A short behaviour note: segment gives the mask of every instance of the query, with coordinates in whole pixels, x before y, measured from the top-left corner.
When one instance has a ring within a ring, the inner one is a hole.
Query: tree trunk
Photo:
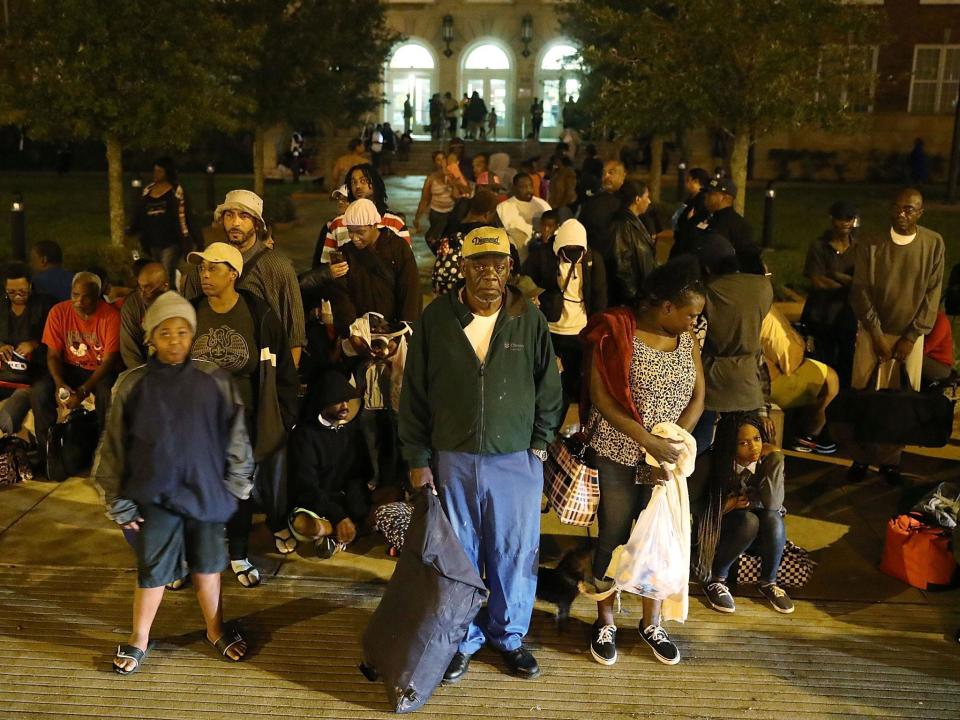
[[[650,197],[653,202],[659,202],[661,198],[662,178],[662,166],[664,146],[664,140],[662,135],[654,135],[651,139],[650,170],[650,185],[649,187]]]
[[[119,139],[115,136],[108,134],[105,139],[108,168],[108,187],[111,243],[115,246],[122,246],[124,241],[124,233],[125,221],[123,187],[122,146]]]
[[[264,146],[265,128],[259,125],[255,128],[253,148],[254,192],[262,198],[264,195],[265,182],[264,167]]]
[[[734,136],[733,148],[730,159],[730,169],[731,177],[737,185],[738,191],[734,207],[739,214],[744,215],[747,185],[747,163],[750,144],[750,133],[745,129]]]

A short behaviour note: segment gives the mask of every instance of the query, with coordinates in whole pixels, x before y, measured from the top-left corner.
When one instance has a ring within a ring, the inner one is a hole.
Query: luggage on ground
[[[931,585],[947,586],[952,583],[957,567],[957,563],[950,549],[950,531],[926,525],[919,514],[912,513],[897,516],[889,521],[879,570],[912,586],[925,590]]]
[[[52,426],[48,434],[46,456],[48,480],[61,482],[87,469],[91,466],[98,441],[98,431],[97,416],[94,411],[78,408],[70,413],[64,420]]]

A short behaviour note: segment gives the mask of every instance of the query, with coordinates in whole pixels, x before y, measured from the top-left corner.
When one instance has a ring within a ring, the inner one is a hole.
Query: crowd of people
[[[603,590],[612,556],[684,448],[654,428],[666,424],[693,437],[698,458],[688,485],[694,532],[683,541],[710,606],[727,614],[737,609],[728,581],[735,561],[748,549],[761,557],[760,594],[781,614],[795,609],[776,576],[785,547],[783,445],[810,453],[836,453],[824,413],[842,387],[920,385],[924,380],[924,339],[937,328],[945,257],[942,237],[918,224],[924,211],[921,193],[904,189],[893,200],[888,227],[861,236],[858,209],[840,200],[829,209],[830,226],[811,242],[805,269],[813,287],[799,330],[775,307],[772,281],[748,223],[732,208],[739,189],[731,180],[695,168],[686,174],[686,199],[669,220],[657,217],[648,189],[617,160],[601,161],[593,151],[578,173],[569,147],[561,142],[542,170],[535,158],[512,170],[455,142],[434,156],[412,227],[429,214],[426,242],[435,255],[433,300],[426,306],[405,214],[391,207],[381,175],[358,151],[355,164],[338,169],[337,215],[321,228],[311,269],[299,275],[269,237],[261,198],[246,189],[229,191],[212,216],[224,239],[202,247],[193,241],[173,166],[159,161],[130,231],[139,234],[145,255],[134,267],[136,290],[118,302],[105,296],[105,278],[95,267],[66,272],[58,245],[48,240],[32,246],[29,265],[13,263],[5,271],[6,307],[0,309],[0,356],[6,373],[24,367],[0,412],[0,430],[16,435],[31,409],[41,459],[51,427],[92,399],[102,437],[91,473],[138,560],[132,635],[116,650],[115,669],[124,675],[139,668],[150,646],[150,630],[165,590],[195,585],[209,641],[227,660],[240,661],[250,648],[238,628],[224,623],[219,575],[227,567],[245,589],[262,583],[249,543],[256,508],[263,512],[278,554],[309,548],[327,559],[374,529],[374,508],[433,488],[471,562],[485,575],[490,598],[463,638],[444,679],[456,682],[485,643],[500,651],[510,672],[532,679],[541,669],[525,644],[536,593],[543,464],[558,433],[581,433],[599,475],[600,501],[590,583]],[[681,652],[664,628],[660,600],[644,598],[639,635],[663,664],[679,663]],[[873,465],[891,482],[899,480],[899,447],[857,445],[849,479],[861,481]],[[593,659],[607,666],[617,661],[614,601],[599,600],[590,646]],[[791,438],[775,437],[774,409],[793,415]]]

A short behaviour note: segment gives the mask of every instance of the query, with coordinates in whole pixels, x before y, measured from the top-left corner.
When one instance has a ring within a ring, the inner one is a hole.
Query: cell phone
[[[335,249],[330,251],[329,256],[331,264],[337,264],[345,262],[345,258],[342,252]]]

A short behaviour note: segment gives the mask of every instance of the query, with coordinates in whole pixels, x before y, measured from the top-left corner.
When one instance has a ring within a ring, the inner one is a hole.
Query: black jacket
[[[612,240],[612,262],[615,274],[611,281],[610,304],[634,307],[642,290],[645,279],[656,266],[655,242],[641,219],[628,210],[622,210],[612,220],[610,232]]]
[[[621,209],[621,202],[618,196],[613,193],[603,191],[584,202],[579,217],[587,232],[588,246],[606,260],[609,258],[612,245],[612,239],[609,234],[611,220]]]
[[[706,223],[711,215],[705,206],[705,193],[702,189],[695,196],[688,198],[677,217],[673,246],[670,255],[671,259],[683,254],[694,252],[696,236],[700,231],[699,226]]]
[[[41,342],[30,358],[29,372],[31,378],[37,378],[46,372],[46,347],[41,341],[48,313],[56,301],[51,296],[40,293],[33,293],[28,297],[26,310],[27,318],[27,337],[15,337],[12,330],[10,320],[11,311],[9,298],[3,297],[0,301],[0,344],[9,344],[14,346],[27,340]]]
[[[285,331],[276,315],[267,303],[248,291],[240,290],[239,295],[247,306],[254,320],[255,337],[259,359],[259,371],[255,379],[254,392],[256,406],[253,424],[249,431],[254,450],[254,460],[259,462],[282,448],[285,444],[288,432],[296,422],[298,405],[299,378],[293,360]],[[205,298],[201,296],[191,301],[196,309]]]
[[[356,522],[362,520],[369,510],[366,487],[366,482],[372,475],[358,419],[335,427],[323,425],[317,418],[319,407],[310,419],[299,423],[291,435],[288,448],[289,470],[288,478],[291,509],[298,507],[306,508],[327,519],[335,526],[345,518],[349,517]]]
[[[742,269],[748,267],[746,262],[755,257],[760,252],[754,241],[752,226],[730,206],[713,213],[708,222],[708,231],[717,233],[727,238],[731,243],[735,250]]]
[[[532,245],[527,259],[523,264],[521,273],[531,278],[536,285],[545,291],[539,296],[540,309],[548,322],[556,322],[561,318],[563,306],[563,295],[558,274],[560,262],[550,245]],[[608,290],[604,262],[588,248],[585,255],[578,264],[578,272],[583,272],[583,297],[586,303],[585,309],[588,316],[606,310]]]

